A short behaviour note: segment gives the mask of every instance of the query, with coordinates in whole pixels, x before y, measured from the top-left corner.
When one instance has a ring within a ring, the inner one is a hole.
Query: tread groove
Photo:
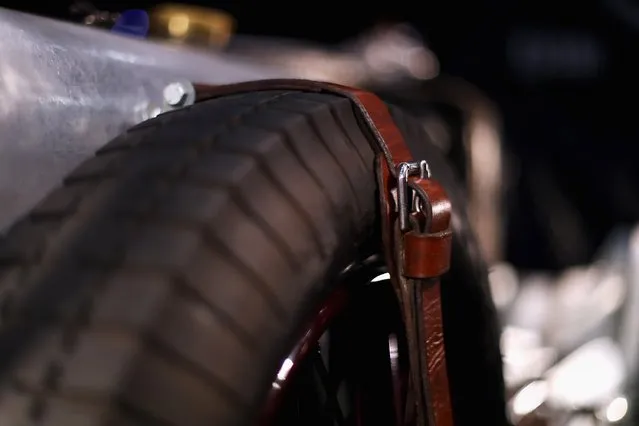
[[[258,346],[253,337],[247,332],[232,318],[218,307],[201,295],[199,291],[192,286],[182,277],[173,277],[173,283],[174,289],[173,294],[178,297],[185,299],[191,299],[197,303],[207,307],[211,314],[218,319],[221,323],[225,324],[228,329],[247,349],[256,350]]]
[[[307,112],[294,111],[291,107],[273,106],[273,108],[287,112],[297,114],[303,116],[307,124],[320,142],[323,145],[344,178],[350,191],[352,196],[359,201],[355,204],[357,216],[361,215],[361,209],[360,205],[361,199],[361,195],[356,190],[350,175],[344,166],[339,160],[330,145],[325,139],[323,135],[319,130],[317,124],[314,120],[311,119],[311,114]]]
[[[316,248],[322,255],[324,257],[328,256],[324,248],[319,235],[319,231],[316,226],[314,226],[312,217],[306,212],[300,203],[279,181],[265,163],[261,156],[255,154],[238,148],[232,149],[229,147],[225,147],[218,152],[245,155],[255,159],[260,169],[270,182],[290,204],[292,208],[296,211],[305,224],[307,225]]]
[[[176,219],[167,220],[157,216],[146,216],[138,217],[127,215],[127,219],[136,219],[147,225],[152,225],[158,229],[177,229],[190,231],[201,239],[201,241],[212,249],[219,255],[223,256],[241,271],[246,274],[250,282],[260,284],[254,286],[255,290],[264,296],[276,315],[283,320],[287,318],[286,312],[278,298],[272,292],[269,285],[254,271],[240,259],[221,241],[209,229],[208,225],[203,225],[199,223],[188,220],[183,221]],[[161,270],[159,265],[153,265],[152,267],[134,262],[130,260],[122,260],[117,267],[118,271],[130,270],[139,271],[157,272]],[[166,268],[163,272],[166,274],[178,274],[181,272],[172,268]],[[198,292],[189,285],[196,293]]]
[[[284,143],[316,184],[329,204],[334,215],[337,213],[337,207],[332,199],[328,190],[317,175],[311,168],[298,150],[291,141],[291,137],[286,130],[276,130],[251,123],[246,126],[264,131],[278,133],[281,137]]]
[[[250,282],[259,283],[254,287],[269,303],[278,317],[284,321],[288,316],[285,309],[277,298],[272,292],[267,282],[265,282],[258,272],[254,271],[246,265],[221,241],[211,232],[208,231],[203,234],[205,243],[219,254],[223,256],[232,264],[250,278]]]
[[[185,358],[174,349],[158,340],[157,338],[150,336],[143,336],[143,343],[146,349],[154,355],[171,362],[175,368],[180,370],[189,376],[204,379],[210,388],[218,391],[231,403],[243,409],[247,409],[246,403],[238,393],[222,380],[215,375]]]
[[[299,271],[301,266],[296,256],[288,245],[271,225],[264,220],[260,215],[243,200],[243,196],[239,195],[241,191],[231,191],[231,199],[243,213],[244,213],[258,226],[263,230],[266,235],[273,243],[282,256],[287,262],[293,271]]]
[[[333,116],[338,125],[346,135],[349,142],[357,153],[365,167],[371,167],[367,164],[366,159],[349,133],[346,129],[346,125],[344,117],[341,117],[337,110],[335,105],[331,105],[330,109]],[[368,136],[364,136],[368,143],[368,147],[370,151],[377,155],[378,148],[374,146],[376,142],[371,142]],[[354,114],[352,117],[358,127],[363,134],[367,134],[370,130],[366,128],[362,128],[362,125],[359,121]]]
[[[61,327],[61,334],[55,355],[50,359],[47,366],[43,369],[41,381],[42,389],[38,392],[32,393],[32,397],[29,409],[29,416],[35,421],[41,421],[45,416],[49,406],[47,396],[57,392],[61,380],[65,373],[67,361],[76,350],[78,346],[78,336],[83,332],[86,325],[85,317],[87,304],[91,304],[93,299],[104,283],[104,279],[93,284],[93,288],[89,295],[84,297],[84,301],[80,303],[75,312]]]
[[[329,110],[334,120],[337,124],[352,148],[357,155],[360,160],[362,165],[366,168],[371,167],[367,163],[365,159],[360,150],[350,136],[349,132],[346,129],[343,119],[340,117],[335,105],[331,103],[329,106]],[[322,105],[326,103],[324,103],[312,98],[303,98],[303,101]],[[369,147],[371,147],[371,143],[369,140]],[[359,128],[359,122],[358,125]]]

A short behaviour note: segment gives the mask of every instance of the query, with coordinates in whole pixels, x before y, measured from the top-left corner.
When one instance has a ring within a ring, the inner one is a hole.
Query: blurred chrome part
[[[509,402],[509,407],[511,420],[516,423],[526,416],[532,413],[544,404],[548,398],[549,390],[549,384],[544,380],[536,380],[529,383],[520,389]]]
[[[361,59],[352,56],[337,49],[332,49],[322,46],[303,43],[289,39],[267,38],[255,36],[239,35],[232,38],[226,50],[234,55],[267,65],[274,65],[286,68],[294,77],[324,81],[331,81],[346,84],[358,84],[366,74],[365,65]]]
[[[566,357],[535,379],[530,379],[518,386],[508,404],[509,416],[515,425],[531,424],[532,419],[543,420],[543,424],[579,424],[584,421],[597,425],[619,422],[627,415],[629,403],[627,398],[619,394],[626,372],[623,365],[623,359],[618,345],[608,338],[599,338],[587,343]]]
[[[613,340],[607,337],[601,337],[593,340],[585,344],[563,359],[545,374],[549,386],[548,401],[550,405],[556,408],[572,409],[576,408],[581,409],[601,407],[617,395],[624,381],[626,373],[620,348]]]
[[[613,313],[619,309],[625,297],[625,283],[621,274],[617,271],[606,270],[599,266],[593,266],[589,268],[573,268],[562,274],[556,284],[554,300],[554,306],[548,327],[548,341],[563,350],[568,350],[581,342],[589,334],[605,323]]]
[[[505,309],[512,304],[519,290],[519,279],[517,271],[508,263],[499,263],[491,265],[488,277],[492,298],[495,304],[498,309]]]
[[[406,24],[399,24],[391,26],[379,27],[352,42],[345,45],[344,49],[349,52],[354,52],[358,56],[362,57],[369,71],[368,76],[371,80],[367,83],[392,83],[408,77],[419,80],[426,80],[434,78],[439,74],[439,63],[434,53],[427,48],[418,32]]]
[[[509,411],[514,424],[523,426],[530,424],[567,425],[584,424],[605,425],[637,423],[632,403],[637,399],[637,380],[639,356],[639,288],[639,226],[631,231],[621,228],[613,232],[603,244],[592,264],[569,269],[557,274],[536,273],[520,274],[516,295],[509,304],[500,303],[507,298],[496,297],[505,326],[502,338],[505,377],[510,396]],[[491,276],[491,280],[507,282],[513,279],[513,271],[504,273],[507,268]]]
[[[621,255],[625,250],[624,238],[614,234],[604,246],[598,258],[592,265],[581,267],[574,267],[557,274],[538,272],[520,275],[517,293],[510,304],[504,306],[500,299],[496,300],[506,324],[540,331],[546,345],[550,345],[563,353],[570,352],[596,335],[606,332],[612,327],[616,315],[627,300],[628,285],[625,276],[626,265]],[[500,282],[502,286],[513,286],[505,283],[503,277]]]
[[[537,331],[533,330],[514,327],[506,327],[501,338],[501,349],[503,354],[504,372],[504,377],[506,382],[511,388],[520,386],[525,383],[543,376],[544,372],[553,365],[557,358],[557,354],[554,348],[544,346],[540,335]]]
[[[503,206],[505,191],[506,170],[504,169],[505,157],[501,135],[501,117],[497,107],[476,87],[458,78],[441,76],[436,79],[426,82],[423,95],[423,102],[439,102],[455,107],[461,112],[463,121],[463,143],[467,158],[466,163],[466,182],[468,190],[468,204],[469,216],[485,258],[490,265],[503,259],[504,227],[505,220]]]
[[[506,327],[501,338],[501,346],[503,355],[504,369],[504,379],[511,388],[519,386],[528,381],[542,376],[546,370],[551,367],[557,358],[557,354],[554,349],[543,345],[540,334],[535,331],[514,327]]]
[[[597,421],[597,419],[590,413],[577,413],[572,415],[568,415],[567,421],[562,423],[562,425],[569,426],[601,426],[601,423]]]
[[[597,418],[604,422],[611,423],[617,423],[623,420],[627,415],[629,411],[629,402],[626,396],[621,395],[614,398],[600,409],[596,414]]]
[[[292,76],[284,71],[243,63],[220,54],[164,46],[146,41],[123,37],[101,30],[0,9],[0,40],[11,40],[0,45],[0,122],[0,231],[30,208],[66,174],[100,146],[132,125],[156,114],[163,104],[162,93],[165,86],[177,80],[195,81],[207,84],[219,84],[266,78]]]
[[[537,272],[522,276],[519,288],[520,289],[509,309],[504,312],[504,319],[506,324],[528,329],[536,330],[543,336],[546,330],[547,319],[551,316],[553,292],[553,277],[549,273]]]
[[[446,122],[443,118],[435,115],[432,116],[420,117],[424,129],[431,140],[442,152],[449,153],[452,148],[453,140],[452,129],[450,128],[450,124]]]
[[[349,85],[364,86],[374,84],[387,84],[401,82],[410,79],[424,80],[436,77],[439,72],[439,64],[435,55],[424,44],[416,32],[407,25],[400,24],[386,27],[379,27],[352,42],[333,48],[285,39],[266,39],[262,37],[237,36],[232,39],[227,49],[231,53],[249,58],[260,63],[284,67],[297,77],[323,81],[329,81]]]
[[[625,357],[626,364],[631,380],[635,382],[639,373],[639,334],[638,330],[639,324],[639,227],[635,227],[630,234],[627,253],[628,257],[628,263],[626,272],[627,288],[627,295],[625,305],[622,312],[619,329],[619,337]]]

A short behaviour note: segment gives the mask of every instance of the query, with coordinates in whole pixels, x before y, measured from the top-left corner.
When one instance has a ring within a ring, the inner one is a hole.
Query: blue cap
[[[149,16],[145,10],[132,9],[122,12],[119,18],[111,29],[112,32],[138,37],[145,37],[149,30]]]

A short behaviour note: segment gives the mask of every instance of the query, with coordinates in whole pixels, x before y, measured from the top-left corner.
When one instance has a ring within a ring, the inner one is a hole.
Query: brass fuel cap
[[[235,20],[229,13],[219,10],[197,6],[177,4],[161,4],[150,11],[151,36],[158,38],[186,44],[222,47],[227,44],[235,28]]]

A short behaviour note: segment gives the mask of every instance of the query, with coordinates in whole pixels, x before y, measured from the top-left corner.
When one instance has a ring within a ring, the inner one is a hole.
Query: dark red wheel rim
[[[310,325],[289,355],[283,362],[274,382],[261,419],[261,426],[286,426],[290,425],[325,426],[409,425],[414,423],[410,401],[405,335],[396,296],[388,279],[373,279],[376,274],[371,270],[361,270],[344,278],[345,283],[337,288],[320,307]]]

